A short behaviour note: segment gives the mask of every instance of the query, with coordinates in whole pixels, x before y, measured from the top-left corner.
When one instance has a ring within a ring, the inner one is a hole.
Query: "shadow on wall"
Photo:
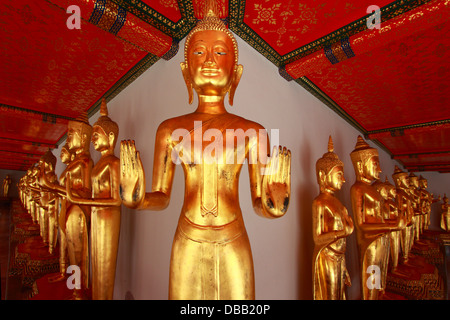
[[[302,150],[301,155],[297,162],[292,164],[300,168],[299,175],[304,178],[300,186],[295,192],[299,205],[298,213],[299,217],[299,229],[300,235],[298,249],[299,247],[298,258],[298,299],[301,300],[313,300],[312,285],[313,274],[312,271],[312,259],[314,244],[312,234],[312,202],[318,191],[310,186],[315,185],[315,181],[310,181],[311,169],[316,167],[311,158],[311,148],[308,140],[305,138],[299,150]]]

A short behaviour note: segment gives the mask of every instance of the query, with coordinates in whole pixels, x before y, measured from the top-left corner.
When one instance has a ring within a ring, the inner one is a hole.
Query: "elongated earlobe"
[[[108,136],[109,143],[112,148],[114,148],[116,140],[115,141],[115,136],[113,132],[110,132]]]
[[[360,161],[357,161],[357,169],[360,175],[362,176],[364,172],[363,165],[364,164]]]
[[[323,170],[319,170],[319,178],[320,184],[323,188],[325,185],[326,179],[326,175],[324,171]]]
[[[189,73],[187,63],[183,62],[180,63],[183,77],[188,91],[189,99],[189,104],[192,104],[193,100],[193,89],[192,85],[190,81]]]
[[[236,89],[240,81],[243,71],[243,66],[241,65],[237,65],[236,68],[233,81],[232,82],[229,91],[229,98],[228,96],[229,101],[229,105],[232,106],[234,101],[234,97]]]

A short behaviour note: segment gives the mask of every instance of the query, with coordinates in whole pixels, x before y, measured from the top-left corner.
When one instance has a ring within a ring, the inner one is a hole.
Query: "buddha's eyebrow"
[[[192,44],[194,45],[201,44],[199,43],[204,44],[205,44],[205,41],[200,39],[198,40],[197,40]]]
[[[228,46],[224,41],[220,40],[217,40],[213,43],[216,45],[221,45],[225,47],[229,47]]]

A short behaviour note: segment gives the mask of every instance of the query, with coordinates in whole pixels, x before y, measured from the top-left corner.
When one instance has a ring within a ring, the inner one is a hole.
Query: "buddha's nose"
[[[215,62],[213,53],[209,51],[207,51],[206,59],[204,63],[205,66],[214,66],[216,63]]]

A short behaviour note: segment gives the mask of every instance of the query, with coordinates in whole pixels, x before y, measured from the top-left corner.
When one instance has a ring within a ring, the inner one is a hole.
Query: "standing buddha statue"
[[[57,222],[59,234],[59,248],[60,252],[59,257],[59,273],[50,277],[49,278],[49,282],[53,282],[60,281],[66,279],[66,273],[68,265],[67,245],[66,232],[66,216],[67,202],[66,193],[59,191],[57,194],[57,212],[58,210],[57,218]],[[67,144],[66,144],[61,147],[60,158],[61,160],[66,166],[59,178],[59,186],[65,186],[65,182],[66,174],[68,167],[70,163],[74,158],[74,154],[69,151]],[[45,184],[49,184],[46,181]]]
[[[70,188],[72,193],[85,198],[91,196],[91,173],[93,165],[89,150],[92,132],[92,128],[90,124],[86,113],[82,113],[79,117],[73,120],[69,120],[68,125],[67,139],[66,143],[70,152],[74,155],[72,160],[69,164],[66,169],[67,174],[70,174],[70,181],[65,181],[66,185],[62,186],[57,183],[52,184],[46,181],[46,186],[63,196],[67,196],[66,188]],[[75,287],[72,299],[84,299],[88,298],[89,279],[89,233],[91,209],[89,206],[81,205],[67,201],[65,227],[65,231],[67,243],[67,249],[70,265],[78,266],[80,277],[80,288]]]
[[[91,178],[92,182],[92,197],[82,198],[72,194],[70,187],[71,173],[68,174],[67,193],[68,199],[72,204],[91,206],[91,250],[92,272],[92,300],[113,300],[115,275],[119,238],[121,211],[121,201],[119,193],[119,166],[120,160],[113,154],[119,131],[118,125],[108,117],[108,112],[105,99],[103,98],[100,111],[101,116],[93,126],[92,143],[96,151],[101,152],[101,157],[92,170]]]
[[[446,195],[447,194],[444,194],[442,206],[441,204],[441,213],[440,226],[444,231],[449,232],[450,230],[450,206],[448,203],[448,199]]]
[[[30,207],[30,213],[34,222],[40,225],[40,205],[39,201],[40,195],[40,190],[38,184],[38,175],[40,171],[38,164],[37,163],[32,166],[31,171],[28,182],[29,197]]]
[[[402,251],[403,263],[407,263],[409,258],[409,254],[413,243],[414,237],[414,229],[413,220],[414,214],[413,203],[412,205],[413,200],[409,193],[409,178],[407,173],[403,171],[396,165],[392,176],[396,187],[397,195],[397,204],[399,211],[399,215],[405,216],[405,222],[406,226],[402,229],[401,240],[401,247]]]
[[[356,181],[351,188],[351,196],[353,215],[355,225],[359,254],[361,273],[361,288],[363,300],[374,300],[381,299],[384,293],[385,278],[387,265],[387,261],[386,257],[389,253],[389,232],[398,228],[398,223],[385,221],[382,208],[383,202],[383,198],[377,190],[371,184],[379,178],[379,173],[381,172],[377,150],[371,147],[365,142],[361,136],[358,136],[357,142],[355,148],[350,155],[354,168],[356,176]]]
[[[419,185],[421,209],[422,217],[421,231],[424,232],[423,231],[428,229],[430,224],[431,210],[431,206],[433,202],[433,198],[430,192],[428,192],[427,187],[428,187],[428,183],[427,179],[426,179],[420,175],[419,180]]]
[[[161,123],[156,133],[151,192],[145,193],[145,177],[140,157],[133,141],[121,141],[121,195],[124,205],[137,209],[164,210],[169,203],[176,162],[182,165],[185,176],[185,190],[184,201],[172,247],[169,277],[169,299],[255,299],[254,271],[251,250],[240,207],[238,194],[239,176],[243,163],[247,160],[250,179],[252,204],[257,214],[269,218],[279,218],[286,213],[290,197],[290,151],[283,147],[275,148],[269,161],[268,139],[266,131],[261,125],[238,116],[228,113],[225,107],[225,97],[228,92],[229,105],[233,104],[234,95],[243,71],[243,66],[238,64],[238,50],[235,38],[216,14],[209,1],[206,15],[191,31],[185,40],[185,61],[180,64],[191,104],[193,100],[193,89],[198,94],[198,108],[192,113],[169,119]],[[214,148],[203,143],[204,136],[211,140],[214,135]],[[264,131],[264,140],[258,133]]]
[[[388,260],[385,263],[389,265],[389,270],[393,273],[397,272],[398,262],[400,251],[400,239],[401,231],[405,226],[405,218],[399,214],[399,212],[395,198],[396,198],[396,188],[390,183],[386,177],[385,181],[377,180],[372,184],[377,190],[383,198],[382,205],[383,216],[385,222],[393,224],[398,223],[398,228],[392,229],[389,233],[389,247],[385,258]],[[384,271],[385,272],[389,271],[387,267]]]
[[[388,181],[387,176],[385,182],[385,186],[386,184],[387,197],[385,200],[388,207],[389,217],[388,219],[392,221],[399,221],[399,228],[390,232],[390,270],[393,274],[398,273],[397,269],[401,250],[401,231],[405,228],[406,224],[406,217],[402,215],[398,208],[397,197],[397,190],[395,186]]]
[[[313,292],[315,300],[346,300],[345,287],[351,285],[351,279],[346,267],[345,257],[346,245],[346,239],[353,231],[354,227],[353,222],[346,209],[339,200],[335,197],[334,193],[339,190],[345,182],[344,175],[343,163],[334,152],[333,143],[330,135],[328,146],[328,152],[324,154],[322,158],[318,159],[316,163],[316,175],[320,191],[319,195],[313,200],[312,206],[314,250],[313,257]]]
[[[4,197],[8,197],[10,185],[11,185],[11,177],[7,174],[3,181],[2,187],[3,195]]]
[[[41,229],[44,235],[43,237],[44,243],[48,244],[49,248],[49,253],[52,254],[56,246],[57,240],[57,234],[56,201],[56,196],[54,192],[46,188],[43,181],[43,178],[52,183],[56,182],[57,178],[55,171],[56,163],[56,158],[49,149],[40,159],[40,173],[38,179],[41,192],[40,191],[41,215]]]
[[[420,206],[421,205],[419,187],[419,180],[417,176],[412,172],[411,172],[409,176],[409,192],[412,199],[412,204],[414,212],[413,220],[414,230],[414,241],[418,241],[420,238],[420,227],[422,218],[422,214]]]

